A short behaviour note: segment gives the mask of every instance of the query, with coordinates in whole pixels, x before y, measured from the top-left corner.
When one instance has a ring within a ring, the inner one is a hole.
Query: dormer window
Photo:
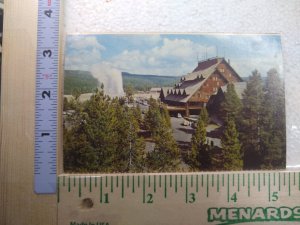
[[[220,72],[224,73],[225,72],[224,68],[220,68]]]

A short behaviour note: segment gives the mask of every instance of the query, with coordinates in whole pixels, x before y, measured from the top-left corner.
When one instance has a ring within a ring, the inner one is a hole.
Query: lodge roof
[[[180,82],[173,87],[163,87],[161,90],[161,94],[163,94],[163,99],[169,101],[181,102],[186,103],[194,94],[205,82],[212,74],[216,72],[220,74],[225,80],[227,80],[221,72],[217,68],[220,63],[224,63],[230,66],[224,58],[220,58],[216,57],[217,58],[213,58],[198,62],[198,66],[192,72],[187,74],[181,78]],[[236,72],[232,69],[236,76],[242,80]]]
[[[192,95],[198,90],[212,73],[216,71],[217,66],[221,61],[216,64],[209,67],[203,70],[195,71],[186,75],[182,77],[181,82],[180,82],[174,87],[163,87],[162,90],[165,100],[170,101],[183,102],[187,102]]]

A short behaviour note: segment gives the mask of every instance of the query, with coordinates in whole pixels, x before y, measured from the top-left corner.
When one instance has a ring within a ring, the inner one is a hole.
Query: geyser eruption
[[[117,97],[124,96],[123,85],[122,75],[120,71],[112,67],[110,64],[106,63],[102,63],[100,64],[96,64],[91,67],[91,72],[93,76],[97,79],[98,79],[100,85],[102,83],[104,86],[104,93],[112,97]]]

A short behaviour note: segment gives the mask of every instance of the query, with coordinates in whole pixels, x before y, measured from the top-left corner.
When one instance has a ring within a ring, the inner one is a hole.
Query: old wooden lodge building
[[[161,101],[166,104],[170,114],[180,113],[188,117],[191,114],[199,114],[200,110],[205,106],[209,99],[213,94],[217,93],[218,89],[230,83],[243,82],[241,78],[237,73],[231,66],[229,61],[227,61],[223,58],[215,57],[217,58],[212,58],[202,61],[198,62],[198,66],[190,73],[180,78],[180,82],[173,87],[164,87],[161,89],[160,96]]]

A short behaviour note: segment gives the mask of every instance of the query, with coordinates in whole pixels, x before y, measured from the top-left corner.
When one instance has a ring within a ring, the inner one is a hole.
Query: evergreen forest
[[[147,111],[143,112],[138,105],[126,103],[132,102],[131,94],[124,97],[112,98],[104,94],[103,87],[96,89],[90,99],[84,102],[80,102],[78,93],[70,99],[64,99],[63,147],[64,151],[64,168],[66,172],[99,172],[106,173],[129,172],[160,172],[193,171],[232,170],[275,169],[285,168],[286,156],[285,101],[284,94],[284,83],[275,69],[270,69],[264,82],[258,70],[253,71],[247,80],[247,85],[241,100],[238,96],[233,83],[229,83],[218,113],[223,123],[220,136],[221,146],[217,146],[207,141],[207,134],[206,127],[211,121],[211,114],[203,107],[196,122],[190,143],[187,149],[183,149],[173,136],[171,120],[166,106],[157,100],[151,98],[148,102],[149,106]]]

